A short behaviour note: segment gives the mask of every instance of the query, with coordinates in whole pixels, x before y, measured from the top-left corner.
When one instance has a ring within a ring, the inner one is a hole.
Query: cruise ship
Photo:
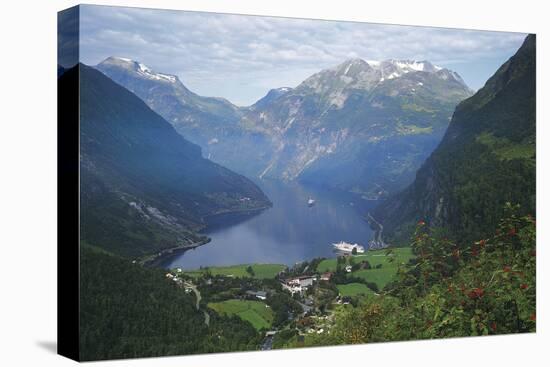
[[[364,247],[360,245],[356,244],[358,243],[353,244],[342,241],[341,242],[332,244],[335,249],[339,251],[344,252],[351,253],[355,247],[357,253],[364,253],[365,251]]]

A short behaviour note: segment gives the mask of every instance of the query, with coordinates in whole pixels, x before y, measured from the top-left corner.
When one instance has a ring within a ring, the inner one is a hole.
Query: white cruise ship
[[[350,253],[352,252],[354,248],[356,249],[357,253],[364,253],[365,251],[364,247],[360,245],[356,244],[346,243],[348,242],[340,241],[342,242],[332,244],[335,249],[339,251]]]

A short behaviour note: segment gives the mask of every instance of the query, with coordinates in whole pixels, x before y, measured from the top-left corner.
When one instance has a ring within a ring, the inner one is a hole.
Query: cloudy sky
[[[457,71],[472,89],[479,89],[496,69],[514,53],[523,41],[526,34],[372,24],[352,22],[342,22],[175,11],[95,6],[81,6],[80,54],[82,63],[94,65],[111,56],[127,57],[144,63],[155,71],[177,75],[188,88],[201,95],[225,97],[237,105],[249,105],[266,94],[269,89],[286,86],[293,87],[315,72],[339,64],[347,59],[359,57],[368,60],[401,59],[428,60],[437,65]]]

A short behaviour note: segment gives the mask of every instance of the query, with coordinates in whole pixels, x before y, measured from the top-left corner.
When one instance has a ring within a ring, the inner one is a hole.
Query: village
[[[369,251],[369,253],[344,256],[329,259],[319,258],[298,263],[291,267],[273,264],[256,264],[227,267],[215,267],[189,271],[177,268],[165,274],[167,278],[187,293],[196,297],[197,310],[201,310],[205,315],[206,323],[212,313],[235,315],[252,324],[256,330],[264,336],[264,341],[258,348],[264,350],[297,346],[303,346],[311,336],[330,332],[335,314],[344,307],[355,307],[363,302],[369,297],[377,297],[396,274],[399,264],[407,262],[412,256],[409,248]]]

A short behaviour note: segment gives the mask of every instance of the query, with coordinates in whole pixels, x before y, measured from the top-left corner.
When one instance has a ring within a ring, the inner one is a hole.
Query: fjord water
[[[257,182],[273,203],[272,207],[254,216],[239,219],[234,216],[214,218],[205,232],[211,239],[210,243],[174,256],[166,260],[163,265],[170,268],[179,267],[186,269],[194,269],[207,266],[221,266],[252,263],[277,263],[289,265],[316,257],[334,257],[331,244],[342,240],[366,245],[372,236],[372,231],[364,218],[377,202],[363,199],[358,195],[338,191],[313,188],[294,183],[285,183],[261,180]],[[307,202],[310,197],[316,201],[314,206],[309,207]]]

